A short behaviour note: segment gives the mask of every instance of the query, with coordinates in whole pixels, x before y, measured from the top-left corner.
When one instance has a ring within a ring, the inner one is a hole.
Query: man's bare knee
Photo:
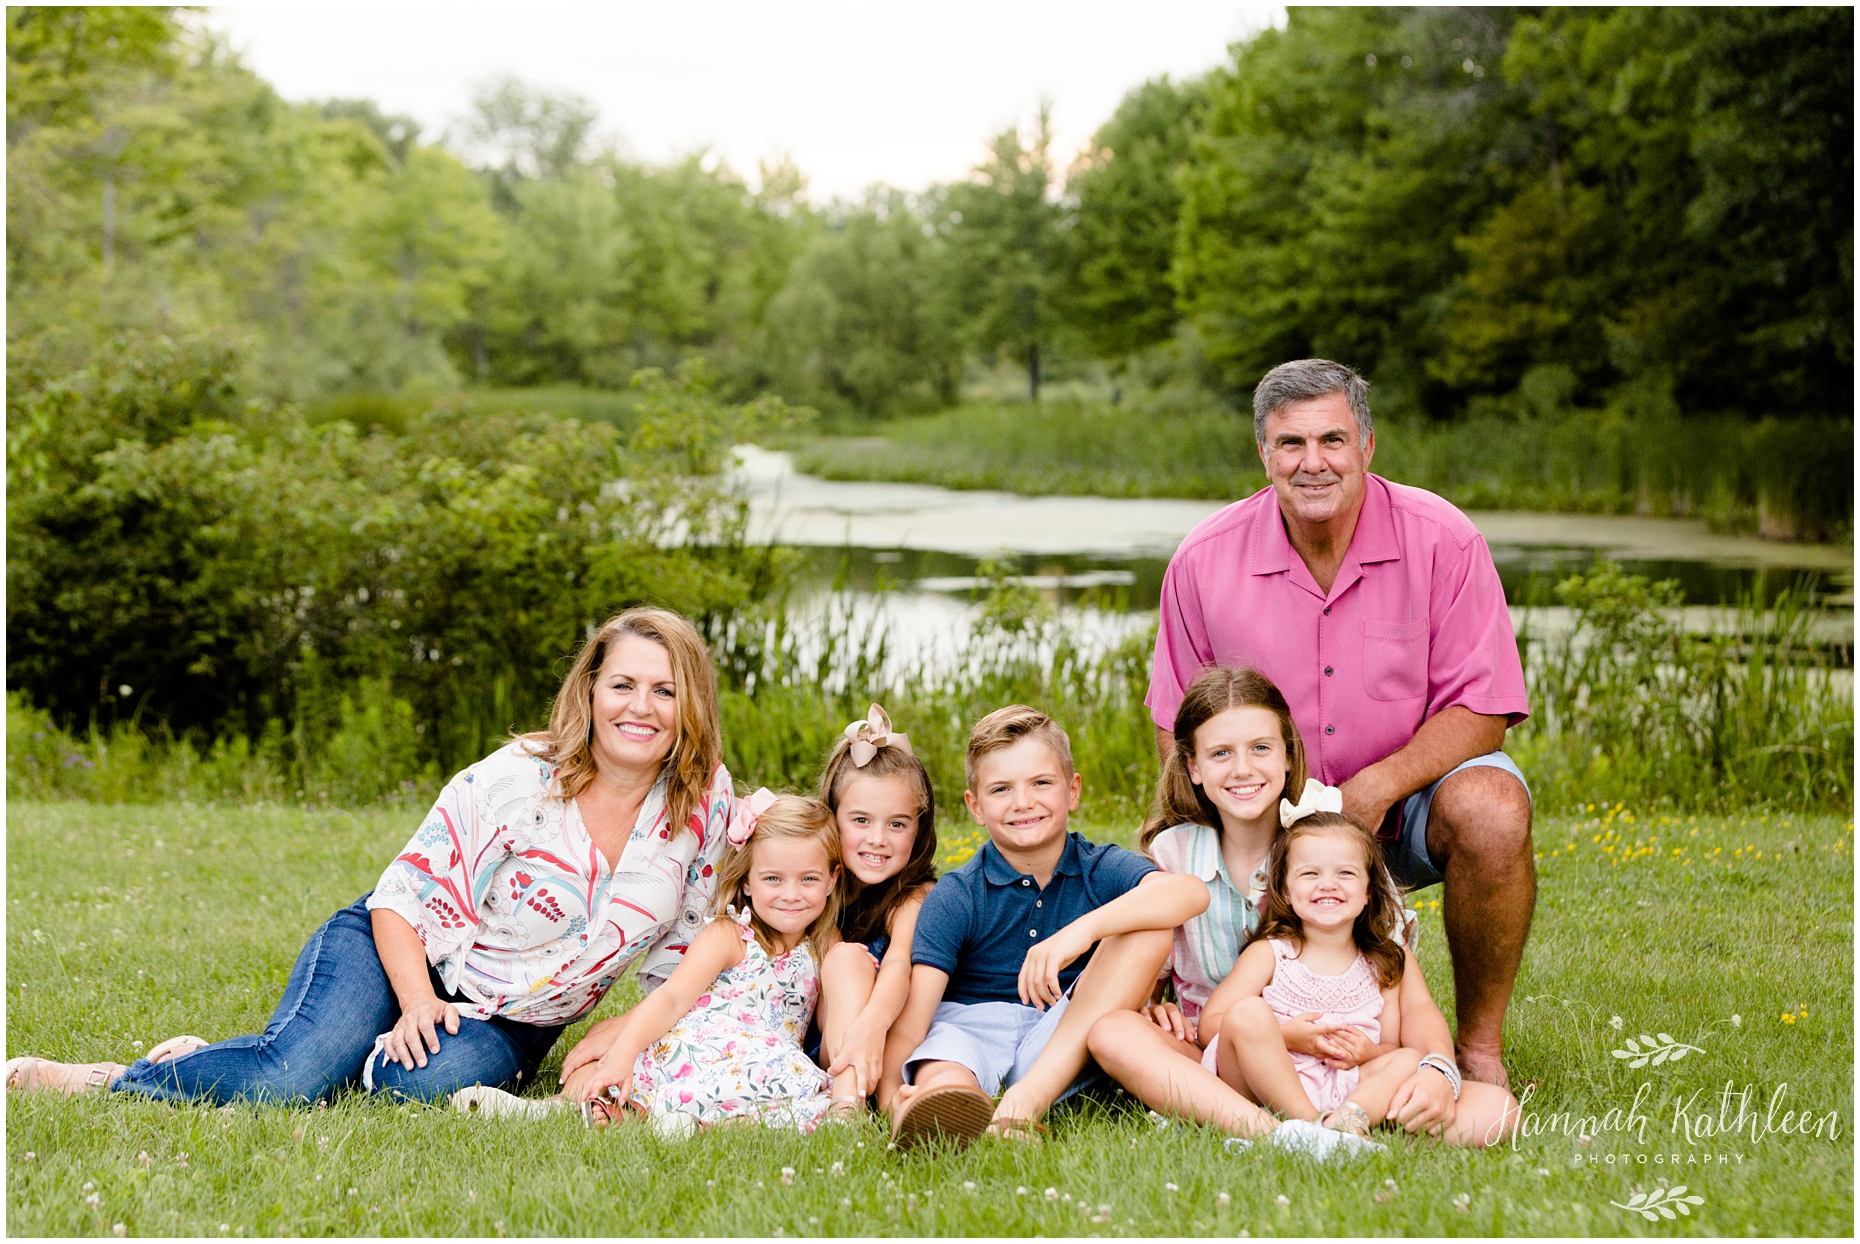
[[[1469,858],[1503,860],[1530,853],[1532,812],[1528,791],[1511,773],[1488,765],[1457,772],[1443,781],[1432,802],[1427,830],[1429,854],[1443,859],[1456,854]]]

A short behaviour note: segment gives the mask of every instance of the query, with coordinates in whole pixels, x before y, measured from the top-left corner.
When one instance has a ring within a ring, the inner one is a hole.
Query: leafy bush
[[[1545,642],[1527,641],[1532,717],[1513,746],[1541,801],[1560,809],[1598,800],[1715,809],[1771,803],[1790,808],[1837,810],[1851,805],[1854,776],[1852,669],[1836,669],[1832,655],[1811,642],[1808,614],[1799,598],[1786,592],[1769,611],[1750,600],[1725,629],[1704,636],[1686,632],[1679,618],[1683,596],[1672,581],[1652,582],[1606,563],[1557,585],[1557,597],[1575,612],[1573,628]]]
[[[278,737],[277,762],[292,781],[354,797],[478,758],[510,730],[542,720],[567,658],[591,624],[635,602],[664,603],[713,628],[765,596],[779,576],[780,555],[744,543],[745,507],[717,474],[727,444],[794,421],[778,400],[731,408],[712,399],[710,375],[694,360],[673,376],[641,372],[634,432],[533,412],[478,414],[441,402],[410,416],[405,431],[361,435],[344,420],[310,426],[293,407],[237,411],[229,396],[233,354],[205,341],[131,337],[92,368],[49,379],[23,366],[9,392],[9,684],[68,728],[108,741],[122,722],[189,740]]]

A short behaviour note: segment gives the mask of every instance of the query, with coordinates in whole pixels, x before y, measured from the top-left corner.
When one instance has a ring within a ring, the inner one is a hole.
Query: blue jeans
[[[312,934],[296,961],[276,1010],[262,1033],[232,1038],[155,1065],[141,1058],[110,1086],[113,1090],[169,1100],[306,1102],[325,1099],[360,1080],[380,1035],[392,1029],[401,1012],[378,957],[365,897],[334,915]],[[457,1035],[438,1029],[439,1053],[428,1052],[426,1067],[407,1070],[382,1056],[372,1069],[372,1091],[423,1100],[440,1099],[463,1087],[482,1084],[516,1090],[532,1080],[564,1026],[543,1027],[499,1018],[482,1021],[461,1016]],[[434,990],[447,1001],[464,1001],[445,990],[433,972]]]

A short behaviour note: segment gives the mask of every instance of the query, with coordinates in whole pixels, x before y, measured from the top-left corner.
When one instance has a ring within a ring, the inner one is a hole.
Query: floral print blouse
[[[618,862],[605,861],[586,832],[574,803],[555,797],[555,768],[519,739],[460,773],[445,787],[418,832],[384,872],[368,903],[369,910],[390,909],[416,929],[447,990],[472,1000],[461,1012],[483,1020],[495,1016],[538,1025],[568,1024],[592,1010],[622,973],[638,962],[641,984],[649,990],[668,977],[707,918],[733,797],[731,775],[719,764],[703,802],[680,833],[666,823],[664,778],[650,790]]]

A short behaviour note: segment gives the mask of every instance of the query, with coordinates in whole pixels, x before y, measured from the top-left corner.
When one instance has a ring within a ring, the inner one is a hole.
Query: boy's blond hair
[[[971,731],[965,761],[965,777],[968,788],[973,791],[977,785],[976,768],[979,760],[989,754],[1010,747],[1024,738],[1033,737],[1047,744],[1060,761],[1065,777],[1069,780],[1075,772],[1068,736],[1064,730],[1045,713],[1025,705],[1011,705],[993,711],[978,721]]]

